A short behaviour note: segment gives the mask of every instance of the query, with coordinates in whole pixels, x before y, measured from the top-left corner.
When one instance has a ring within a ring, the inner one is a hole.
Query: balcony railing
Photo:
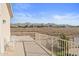
[[[35,41],[46,50],[49,54],[50,55],[63,56],[78,56],[79,54],[79,45],[77,43],[72,40],[66,40],[62,39],[59,37],[52,36],[44,34],[36,33],[35,34]]]
[[[70,38],[69,40],[65,40],[60,38],[60,37],[57,36],[51,36],[51,35],[42,34],[37,32],[14,32],[13,34],[15,35],[28,35],[31,36],[34,40],[40,47],[43,48],[48,54],[52,56],[79,56],[79,45],[77,40],[79,40],[79,38]],[[73,36],[74,37],[74,36]],[[75,40],[76,40],[76,41]],[[77,41],[77,42],[76,41]]]

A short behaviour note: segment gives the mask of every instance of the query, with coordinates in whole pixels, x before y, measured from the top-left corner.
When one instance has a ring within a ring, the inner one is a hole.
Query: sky
[[[35,23],[49,23],[62,24],[77,25],[79,25],[79,3],[13,3],[11,4],[13,13],[13,18],[11,19],[11,23],[24,23],[28,22]]]

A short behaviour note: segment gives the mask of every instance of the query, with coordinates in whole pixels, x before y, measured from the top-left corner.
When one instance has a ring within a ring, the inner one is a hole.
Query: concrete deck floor
[[[35,43],[33,39],[29,36],[12,36],[11,39],[13,41],[8,44],[10,45],[6,47],[6,50],[4,54],[2,55],[7,56],[49,56],[46,51],[43,50],[40,46]]]

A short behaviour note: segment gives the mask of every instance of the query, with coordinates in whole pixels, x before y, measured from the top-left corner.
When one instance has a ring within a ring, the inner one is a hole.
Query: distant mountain
[[[65,27],[63,28],[68,27],[79,27],[79,26],[74,26],[66,24],[60,24],[48,23],[44,24],[46,23],[32,23],[26,22],[28,23],[21,23],[11,24],[11,27]]]

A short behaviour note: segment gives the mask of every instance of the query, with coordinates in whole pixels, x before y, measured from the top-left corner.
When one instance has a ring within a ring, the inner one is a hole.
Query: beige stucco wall
[[[1,43],[5,43],[2,41],[4,41],[3,39],[2,28],[2,21],[1,10],[1,4],[0,7],[0,54],[1,52],[1,46],[2,48],[2,53],[4,50],[4,45]]]
[[[2,51],[4,51],[4,45],[8,44],[10,40],[10,15],[6,4],[4,3],[0,3],[0,51],[2,47]],[[5,20],[5,22],[3,24],[3,20]]]
[[[2,4],[2,21],[5,20],[7,21],[3,24],[3,34],[5,41],[9,42],[10,38],[10,17],[8,9],[6,5],[7,4]]]

